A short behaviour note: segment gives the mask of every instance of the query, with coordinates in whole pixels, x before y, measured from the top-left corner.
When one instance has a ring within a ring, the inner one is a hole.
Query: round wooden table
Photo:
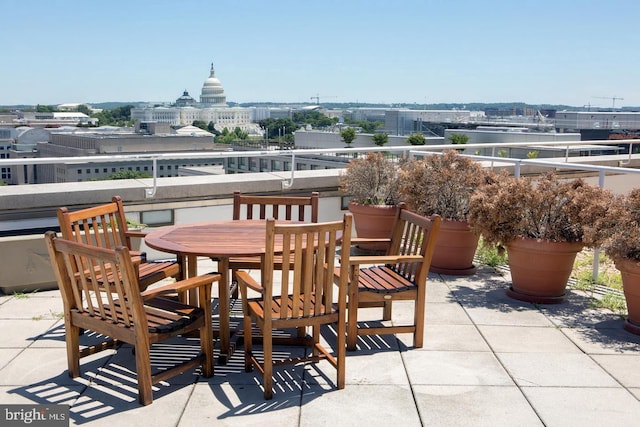
[[[145,237],[145,243],[150,247],[157,250],[175,254],[186,264],[185,269],[188,278],[197,275],[197,256],[207,257],[217,260],[219,272],[222,276],[219,288],[219,305],[220,325],[219,334],[221,355],[230,355],[233,350],[230,345],[230,292],[229,259],[234,257],[251,256],[265,256],[266,228],[266,220],[227,220],[177,225],[165,227],[149,232]],[[278,241],[276,241],[276,252],[278,252]]]

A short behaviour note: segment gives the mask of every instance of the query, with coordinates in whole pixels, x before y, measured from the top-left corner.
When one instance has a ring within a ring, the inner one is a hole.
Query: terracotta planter
[[[627,331],[640,335],[640,265],[635,261],[628,259],[614,259],[615,265],[621,274],[628,315],[624,326]]]
[[[508,253],[508,259],[512,280],[512,287],[506,292],[509,296],[516,299],[535,303],[548,304],[559,303],[563,301],[567,282],[571,274],[577,253],[581,251],[583,247],[582,242],[554,242],[536,239],[524,238],[518,238],[506,245]]]
[[[349,210],[353,215],[353,219],[357,237],[366,238],[390,238],[393,226],[397,213],[398,207],[386,205],[364,205],[354,202],[350,202],[349,206]],[[369,251],[383,251],[387,249],[387,244],[372,243],[370,244],[359,244],[358,248]]]
[[[443,220],[441,224],[436,241],[436,246],[429,271],[449,275],[471,275],[475,273],[477,269],[473,264],[473,259],[478,245],[479,235],[471,232],[467,221]]]

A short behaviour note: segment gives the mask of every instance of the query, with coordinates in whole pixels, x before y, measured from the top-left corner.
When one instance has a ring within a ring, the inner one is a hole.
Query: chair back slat
[[[115,200],[110,203],[71,212],[66,207],[59,208],[57,214],[62,236],[64,239],[71,240],[108,249],[114,249],[120,246],[126,246],[130,248],[130,239],[126,234],[128,231],[121,200],[118,198],[114,198]]]
[[[290,221],[303,222],[318,222],[319,193],[314,192],[309,196],[260,196],[248,195],[234,192],[233,215],[233,220],[250,219],[266,219],[271,218]]]
[[[57,238],[53,232],[48,232],[46,236],[46,241],[58,280],[62,284],[61,291],[65,305],[65,310],[73,309],[86,315],[126,327],[133,327],[133,307],[137,304],[141,306],[142,302],[138,289],[137,276],[127,248],[123,246],[113,249],[104,248],[75,241]],[[109,276],[108,284],[103,280]]]
[[[440,221],[439,216],[425,217],[405,209],[400,209],[393,229],[391,243],[389,249],[389,254],[410,256],[417,255],[422,257],[421,261],[405,262],[401,262],[388,266],[396,272],[411,282],[416,283],[425,283],[433,254],[435,240]]]
[[[333,270],[336,265],[337,249],[343,245],[350,246],[351,215],[347,214],[344,221],[306,224],[288,224],[278,223],[273,219],[267,219],[267,230],[266,253],[263,280],[263,286],[271,288],[264,291],[265,317],[271,313],[271,299],[281,300],[283,305],[287,304],[289,308],[280,310],[280,319],[294,318],[305,318],[334,314],[338,308],[332,304],[334,297]],[[282,242],[282,265],[280,270],[274,269],[273,261],[277,245],[276,242]],[[281,282],[281,289],[273,289],[273,283]],[[341,296],[346,298],[346,282],[344,288],[339,291],[345,293]]]

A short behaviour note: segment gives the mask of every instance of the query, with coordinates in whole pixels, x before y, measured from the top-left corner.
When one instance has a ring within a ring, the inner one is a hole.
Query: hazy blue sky
[[[482,1],[460,0],[271,0],[114,0],[97,2],[69,0],[1,0],[0,5],[3,64],[0,73],[0,104],[55,104],[67,102],[144,101],[174,101],[186,89],[197,100],[212,63],[230,101],[310,102],[318,94],[321,102],[428,103],[515,102],[610,107],[616,96],[615,106],[640,106],[640,0],[488,0]]]

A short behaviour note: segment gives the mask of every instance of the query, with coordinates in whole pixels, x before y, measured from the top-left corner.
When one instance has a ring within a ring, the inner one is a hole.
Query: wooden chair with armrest
[[[234,192],[233,207],[233,220],[265,219],[270,218],[299,222],[318,222],[319,192],[312,192],[310,196],[272,196],[250,195]],[[231,277],[235,282],[235,274],[238,269],[252,270],[261,268],[261,257],[237,257],[229,259],[229,266],[232,273]],[[276,270],[281,264],[281,256],[276,256],[275,260]],[[234,296],[237,296],[237,290],[234,290]]]
[[[389,241],[389,247],[385,255],[351,256],[349,260],[348,329],[347,346],[348,350],[356,350],[357,335],[413,333],[414,347],[421,348],[423,344],[425,303],[427,278],[435,246],[436,237],[440,226],[441,218],[437,215],[425,217],[410,211],[401,204]],[[361,327],[358,323],[358,308],[383,307],[382,320],[391,320],[393,301],[414,301],[414,318],[412,324],[370,327]],[[340,281],[342,272],[336,269],[335,280]],[[352,244],[356,243],[357,239],[352,239]]]
[[[260,283],[244,270],[236,272],[242,298],[244,325],[245,370],[249,373],[255,365],[263,375],[264,397],[271,400],[273,393],[273,367],[282,364],[296,364],[302,362],[316,362],[321,359],[327,359],[337,371],[337,388],[342,389],[345,385],[346,327],[346,313],[348,250],[342,251],[340,258],[340,267],[336,267],[337,252],[341,247],[349,248],[352,222],[351,214],[345,214],[343,221],[306,224],[279,224],[270,218],[266,223],[266,257]],[[273,345],[278,343],[289,345],[303,345],[311,348],[311,352],[302,357],[273,361]],[[320,327],[328,324],[336,324],[337,344],[333,354],[320,343]],[[255,322],[262,338],[263,363],[254,355],[252,348],[252,326]],[[274,329],[298,329],[311,327],[311,335],[302,335],[292,332],[285,338],[274,338]],[[276,255],[274,249],[276,241],[281,241],[284,249],[280,264],[276,270]],[[339,268],[343,273],[336,290],[333,279],[334,268]]]
[[[220,273],[207,274],[156,287],[141,293],[139,289],[138,277],[129,249],[123,246],[113,249],[104,248],[56,237],[56,233],[50,231],[45,234],[45,239],[64,305],[65,336],[69,375],[77,378],[80,374],[80,358],[117,346],[122,342],[134,345],[135,353],[139,403],[146,405],[152,403],[153,398],[152,385],[200,365],[203,377],[213,376],[213,340],[211,294],[212,282],[220,280]],[[152,373],[151,358],[151,345],[173,337],[199,331],[200,353],[186,360],[182,351],[174,367]],[[80,329],[96,332],[110,338],[102,343],[80,349]],[[188,305],[162,296],[197,289],[201,306]],[[109,283],[104,282],[104,277],[109,277]]]
[[[58,208],[57,215],[62,238],[109,249],[114,249],[119,246],[126,246],[134,258],[139,277],[140,291],[144,290],[150,285],[166,278],[172,277],[178,280],[183,278],[182,263],[178,260],[160,261],[156,262],[147,260],[145,253],[132,250],[131,237],[144,237],[144,233],[128,230],[122,199],[118,196],[113,196],[112,202],[71,212],[66,207]]]

